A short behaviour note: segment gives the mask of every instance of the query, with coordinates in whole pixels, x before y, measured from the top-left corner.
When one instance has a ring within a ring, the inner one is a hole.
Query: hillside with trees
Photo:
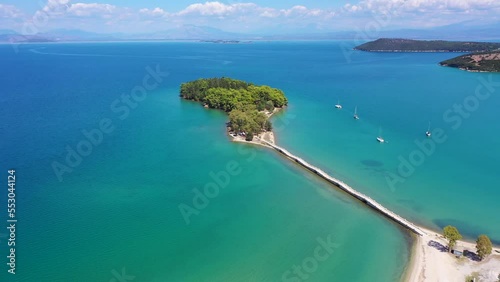
[[[464,55],[441,62],[440,63],[441,66],[445,66],[457,68],[464,70],[470,71],[483,72],[500,72],[500,51],[496,52],[475,53]]]
[[[264,85],[260,86],[240,80],[222,77],[223,78],[215,78],[201,79],[181,84],[180,93],[181,97],[188,100],[199,101],[209,108],[223,110],[229,114],[230,121],[229,125],[234,132],[238,133],[243,132],[248,136],[252,136],[263,131],[269,131],[273,128],[265,112],[271,113],[277,108],[281,108],[287,105],[288,102],[284,94],[281,90]]]

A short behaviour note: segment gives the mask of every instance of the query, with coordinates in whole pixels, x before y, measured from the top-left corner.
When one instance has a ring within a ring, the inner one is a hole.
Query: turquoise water
[[[3,171],[15,167],[17,176],[17,275],[7,274],[7,267],[0,273],[2,281],[111,281],[124,271],[136,281],[282,281],[282,276],[294,277],[293,266],[305,262],[309,281],[398,281],[403,272],[409,255],[408,235],[396,226],[269,150],[229,142],[224,134],[225,114],[178,99],[179,83],[201,77],[228,76],[282,88],[289,98],[290,108],[274,118],[278,143],[359,189],[405,216],[429,227],[437,228],[451,222],[470,235],[479,230],[500,241],[500,232],[488,214],[498,214],[495,166],[500,154],[494,145],[499,126],[493,123],[499,101],[493,95],[456,131],[441,119],[445,110],[474,91],[478,78],[487,76],[438,67],[435,63],[454,54],[384,54],[354,53],[348,62],[337,42],[265,42],[245,45],[184,43],[26,44],[15,55],[9,45],[1,45],[2,131],[6,133],[0,144]],[[414,148],[412,141],[421,137],[429,121],[447,131],[449,138],[404,182],[390,190],[385,180],[386,172],[397,169],[399,153],[408,155]],[[72,170],[63,174],[60,183],[52,167],[54,160],[67,166],[66,155],[86,138],[82,131],[89,132],[99,127],[103,120],[112,128]],[[225,186],[185,221],[179,209],[180,204],[193,206],[194,189],[200,190],[213,181],[211,172],[221,175],[230,170],[234,172]],[[136,105],[121,101],[121,96],[142,85],[148,66],[155,69],[158,64],[161,71],[170,73]],[[320,241],[328,238],[336,245],[332,253],[311,268],[311,259]],[[378,144],[374,139],[381,127],[388,144]],[[361,118],[356,124],[352,118],[352,110],[356,104]],[[336,112],[332,106],[339,98],[345,107]],[[2,256],[8,252],[4,238],[0,236]],[[0,201],[6,202],[6,193],[1,193]]]
[[[449,224],[455,225],[469,239],[474,239],[480,234],[487,234],[495,243],[500,243],[500,228],[496,215],[500,214],[498,166],[500,162],[500,151],[498,147],[500,125],[494,121],[498,119],[500,74],[470,73],[450,68],[439,67],[436,63],[456,54],[411,54],[369,53],[355,52],[350,64],[342,63],[342,58],[332,59],[329,53],[317,57],[318,61],[332,60],[319,76],[314,75],[314,67],[304,63],[300,77],[306,83],[287,90],[294,93],[309,93],[305,95],[291,95],[291,106],[283,117],[292,121],[278,133],[282,145],[312,161],[411,220],[432,229],[439,230]],[[429,139],[424,136],[430,120],[433,130],[441,129],[444,141],[435,140],[429,145]],[[405,160],[409,162],[414,157],[411,173],[398,174],[398,168]],[[388,173],[405,177],[391,186],[387,180]],[[338,98],[345,107],[338,112],[332,109]],[[473,98],[483,81],[493,82],[487,87],[485,83],[478,93],[483,99]],[[464,118],[454,111],[457,104],[463,104]],[[374,140],[380,133],[387,140],[387,144],[380,144]],[[356,105],[361,119],[356,121],[351,117]],[[429,151],[422,149],[416,143],[426,143]]]

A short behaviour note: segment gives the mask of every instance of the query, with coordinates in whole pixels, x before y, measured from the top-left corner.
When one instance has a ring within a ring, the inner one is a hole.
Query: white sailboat
[[[430,121],[429,123],[428,129],[425,133],[425,134],[427,137],[431,137],[430,125]]]
[[[385,143],[385,141],[382,137],[382,133],[381,135],[382,130],[380,128],[379,130],[379,135],[376,139],[377,141],[381,143]]]
[[[342,109],[342,105],[340,103],[338,99],[338,102],[335,106],[335,108],[340,109]]]
[[[357,114],[357,105],[355,108],[354,115],[355,116],[353,116],[355,120],[359,120],[359,116]]]

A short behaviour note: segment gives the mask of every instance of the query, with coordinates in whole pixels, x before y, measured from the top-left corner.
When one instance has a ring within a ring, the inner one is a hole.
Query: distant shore
[[[462,52],[466,53],[485,52],[492,51],[500,49],[500,43],[496,42],[484,42],[462,41],[429,40],[419,40],[399,38],[380,38],[374,41],[370,41],[354,47],[355,50],[374,52]]]
[[[454,41],[432,40],[433,41],[390,38],[383,38],[368,42],[355,47],[354,50],[383,53],[465,53],[467,54],[440,62],[440,66],[452,67],[471,72],[500,72],[500,43],[496,42],[466,42]]]
[[[370,50],[367,52],[384,53],[468,53],[465,51],[457,51],[439,50]],[[362,50],[354,48],[354,50],[365,51],[363,50]]]

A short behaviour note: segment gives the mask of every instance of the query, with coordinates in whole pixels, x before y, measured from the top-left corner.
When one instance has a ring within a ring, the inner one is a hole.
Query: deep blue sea
[[[190,42],[23,44],[16,53],[11,45],[0,45],[1,167],[5,187],[1,193],[0,232],[1,281],[380,281],[399,281],[409,259],[411,238],[404,230],[268,149],[230,142],[225,134],[226,114],[179,98],[179,84],[199,78],[225,76],[284,89],[290,106],[273,118],[277,143],[351,185],[412,221],[435,230],[452,223],[470,240],[483,233],[500,244],[500,215],[499,141],[500,74],[472,73],[438,66],[438,62],[458,55],[451,53],[364,53],[346,49],[352,42],[255,42],[251,44],[221,44]],[[7,169],[16,169],[16,275],[8,274],[7,185]],[[433,138],[424,137],[430,121]],[[356,106],[361,120],[351,117]],[[374,139],[380,135],[388,142],[381,144]],[[340,110],[333,108],[338,100],[344,107]],[[208,199],[199,195],[208,188]]]

